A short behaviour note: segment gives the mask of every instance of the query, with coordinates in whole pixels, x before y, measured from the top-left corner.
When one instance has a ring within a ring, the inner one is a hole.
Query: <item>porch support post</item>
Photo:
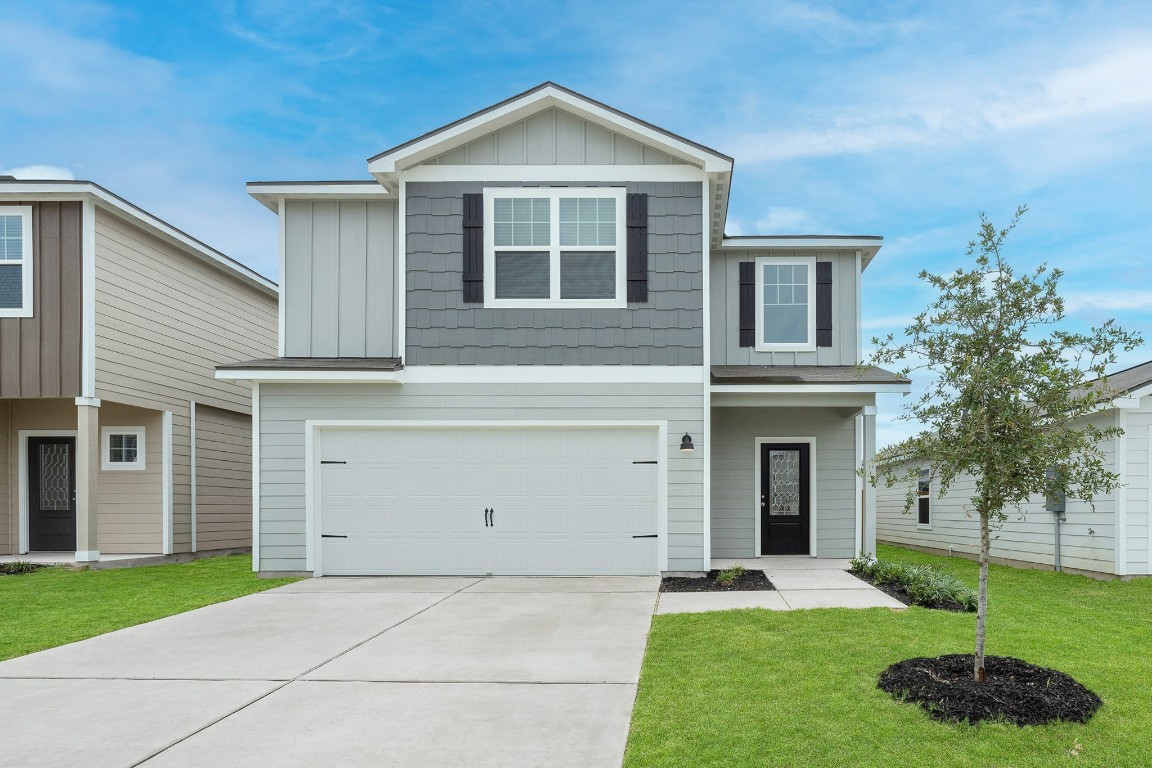
[[[98,484],[100,457],[99,398],[76,398],[77,411],[76,462],[76,547],[75,558],[77,562],[94,562],[100,559],[97,542]]]
[[[865,481],[864,486],[862,515],[863,519],[863,526],[861,546],[865,553],[874,555],[876,551],[876,491],[872,483]],[[870,468],[873,463],[876,450],[876,406],[865,406],[862,412],[863,440],[863,456],[864,466]]]

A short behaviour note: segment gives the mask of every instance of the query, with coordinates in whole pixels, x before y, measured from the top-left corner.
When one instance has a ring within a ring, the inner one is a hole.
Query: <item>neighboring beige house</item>
[[[0,177],[0,555],[46,552],[74,554],[76,562],[91,562],[111,553],[172,554],[251,547],[251,392],[247,383],[214,379],[214,367],[222,362],[276,353],[278,287],[267,279],[93,183],[85,181],[29,181]]]
[[[1149,496],[1152,442],[1152,361],[1108,375],[1108,386],[1119,393],[1113,408],[1090,417],[1098,428],[1120,427],[1125,433],[1102,444],[1106,468],[1120,476],[1121,488],[1090,503],[1069,499],[1061,519],[1045,509],[1044,499],[1037,499],[1009,512],[1009,518],[994,532],[990,551],[994,561],[1011,565],[1054,568],[1058,558],[1063,570],[1095,574],[1132,576],[1152,574],[1152,532]],[[879,541],[973,558],[979,554],[979,524],[970,507],[976,484],[971,476],[960,476],[943,497],[925,465],[921,467],[916,489],[918,498],[910,513],[903,513],[909,487],[901,485],[886,489],[882,483],[876,490],[877,517],[875,538]]]

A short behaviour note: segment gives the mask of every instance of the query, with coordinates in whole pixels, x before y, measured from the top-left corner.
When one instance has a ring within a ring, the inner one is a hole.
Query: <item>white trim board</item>
[[[513,165],[424,165],[402,172],[402,182],[463,182],[472,181],[505,182],[700,182],[707,177],[700,169],[685,165],[535,165],[531,166]]]
[[[657,495],[658,571],[668,571],[668,422],[660,420],[457,420],[453,421],[419,420],[306,420],[304,425],[305,447],[305,494],[306,568],[315,578],[323,575],[320,541],[319,511],[321,490],[316,468],[319,460],[316,443],[319,432],[326,429],[411,430],[434,429],[501,429],[512,430],[560,428],[567,429],[654,429],[657,434]]]
[[[815,450],[816,441],[814,437],[786,437],[754,437],[754,449],[753,464],[755,481],[754,486],[754,496],[752,501],[755,518],[754,534],[755,538],[754,547],[757,557],[762,557],[762,516],[760,504],[761,492],[761,464],[760,460],[761,446],[767,444],[781,444],[792,443],[807,444],[809,448],[809,521],[810,530],[809,557],[818,557],[817,538],[817,524],[818,516]]]
[[[75,440],[78,430],[52,429],[17,430],[18,446],[18,554],[25,554],[29,553],[29,531],[28,460],[28,446],[27,437],[71,437]]]
[[[699,384],[708,380],[708,369],[704,366],[414,366],[395,371],[369,370],[320,370],[242,369],[216,371],[216,379],[290,383],[404,383],[525,384],[609,383],[664,384]]]
[[[261,431],[262,427],[260,405],[260,382],[255,382],[252,387],[251,439],[252,451],[252,475],[251,482],[252,504],[252,570],[257,573],[260,569],[261,550],[260,537],[261,497]]]
[[[274,213],[282,209],[284,201],[292,199],[359,200],[376,200],[393,198],[394,194],[375,180],[362,181],[330,182],[325,183],[313,182],[250,182],[246,184],[246,192]]]
[[[193,553],[198,552],[197,529],[197,435],[197,404],[195,400],[189,402],[189,445],[190,467],[190,548]]]
[[[165,410],[162,414],[162,533],[162,554],[172,554],[174,550],[173,539],[173,413]]]

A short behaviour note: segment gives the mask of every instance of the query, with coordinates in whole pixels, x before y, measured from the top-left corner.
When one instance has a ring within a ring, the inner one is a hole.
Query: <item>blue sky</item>
[[[887,243],[866,274],[864,319],[869,335],[897,331],[930,297],[915,276],[921,268],[943,272],[959,265],[981,210],[1003,223],[1019,203],[1032,208],[1009,245],[1008,255],[1022,267],[1045,261],[1066,271],[1063,283],[1072,325],[1085,326],[1111,317],[1152,337],[1152,279],[1147,268],[1152,233],[1152,5],[1146,2],[628,2],[380,2],[371,0],[56,2],[8,3],[0,29],[0,172],[93,180],[265,273],[276,278],[276,218],[243,192],[248,180],[366,178],[366,157],[549,79],[736,157],[728,234],[880,234]],[[892,421],[899,398],[883,402],[880,444],[908,431]],[[1122,361],[1131,364],[1152,356],[1142,349]]]

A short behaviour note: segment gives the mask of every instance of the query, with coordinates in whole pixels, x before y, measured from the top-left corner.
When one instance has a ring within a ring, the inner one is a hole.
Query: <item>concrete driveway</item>
[[[620,766],[659,579],[655,577],[573,578],[400,578],[314,579],[0,663],[0,718],[4,735],[0,766],[278,766],[501,766]]]

